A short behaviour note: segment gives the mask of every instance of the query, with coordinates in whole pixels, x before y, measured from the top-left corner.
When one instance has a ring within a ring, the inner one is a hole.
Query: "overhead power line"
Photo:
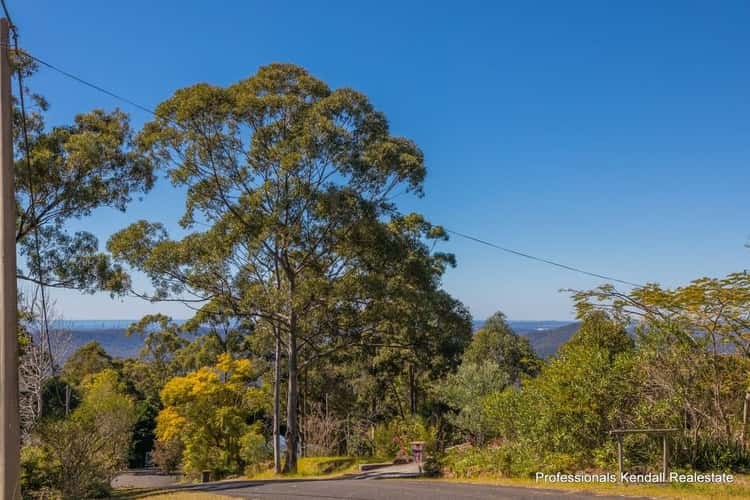
[[[454,230],[446,229],[446,231],[457,236],[518,256],[566,270],[633,287],[642,288],[644,285],[602,274],[592,272],[576,267],[568,265],[548,259],[539,257],[516,250],[498,245],[474,236],[468,235]],[[58,67],[57,66],[31,54],[26,52],[27,56],[38,63],[62,75],[97,91],[156,117],[172,122],[169,117],[160,116],[154,109],[136,102],[130,99]],[[184,127],[180,124],[175,124],[181,128]]]
[[[555,267],[601,279],[643,289],[644,285],[620,279],[610,276],[592,272],[579,268],[529,254],[523,252],[498,245],[479,238],[456,231],[450,229],[446,229],[447,232],[466,239],[521,257],[550,265]]]
[[[140,104],[136,102],[93,83],[62,69],[27,52],[24,52],[27,57],[38,63],[71,79],[111,97],[134,107],[149,114],[153,115],[158,118],[163,118],[158,115],[154,109]]]

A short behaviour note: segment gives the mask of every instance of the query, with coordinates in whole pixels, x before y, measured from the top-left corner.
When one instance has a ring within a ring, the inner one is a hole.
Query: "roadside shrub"
[[[569,473],[573,473],[582,469],[585,468],[585,461],[581,455],[562,452],[551,452],[546,454],[537,466],[538,471],[553,474],[558,472]]]
[[[394,419],[387,423],[378,424],[375,429],[374,447],[376,456],[380,457],[389,458],[397,456],[407,456],[411,455],[411,442],[416,441],[421,441],[425,442],[424,449],[426,455],[435,450],[435,446],[437,431],[434,427],[429,426],[424,423],[417,417],[409,419]]]
[[[328,456],[338,453],[339,435],[344,423],[343,421],[327,413],[321,404],[316,402],[311,404],[308,412],[305,418],[305,423],[303,431],[306,453],[315,456]]]
[[[156,440],[154,444],[154,448],[152,456],[154,463],[160,467],[164,472],[171,473],[177,470],[180,466],[182,459],[184,448],[184,444],[179,439],[175,439],[167,441]]]
[[[355,420],[346,425],[346,454],[349,456],[363,457],[364,456],[371,456],[375,454],[375,447],[373,439],[370,433],[371,425],[369,421],[359,421]]]
[[[536,471],[536,460],[528,451],[527,447],[515,443],[494,446],[476,447],[465,445],[454,447],[447,450],[443,456],[440,463],[442,473],[449,477],[465,479],[483,477],[497,477],[530,476]]]
[[[59,465],[41,446],[26,446],[21,449],[21,487],[24,498],[53,498],[53,493],[56,483],[56,471]]]
[[[220,478],[230,474],[242,473],[248,460],[257,460],[259,446],[257,437],[247,435],[260,432],[249,421],[249,417],[258,422],[270,403],[267,393],[257,385],[257,371],[248,359],[234,359],[229,353],[218,355],[215,366],[206,366],[182,376],[173,378],[167,382],[160,394],[164,406],[156,418],[156,438],[163,441],[180,440],[185,446],[182,458],[182,468],[185,473],[196,476],[205,470],[211,471],[213,477]]]
[[[701,438],[694,440],[682,436],[673,446],[672,457],[673,464],[698,470],[724,471],[728,470],[739,471],[745,471],[750,470],[750,451],[743,447],[741,443],[733,439],[721,438]]]
[[[246,466],[254,466],[265,461],[270,457],[271,453],[265,438],[262,434],[260,428],[260,423],[255,423],[250,430],[241,437],[241,449],[240,453],[241,459],[245,462]]]
[[[55,489],[66,499],[97,498],[109,496],[110,482],[117,472],[127,464],[127,457],[136,415],[133,401],[127,396],[116,371],[107,369],[87,378],[83,384],[83,401],[67,419],[48,421],[39,426],[38,436],[43,453],[45,463],[54,465],[51,477]]]

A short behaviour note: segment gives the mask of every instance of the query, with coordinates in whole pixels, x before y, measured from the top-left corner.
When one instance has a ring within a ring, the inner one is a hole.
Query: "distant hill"
[[[569,340],[579,329],[581,323],[571,323],[559,327],[546,330],[526,332],[519,334],[526,336],[537,355],[542,358],[548,358],[556,353],[560,346]]]
[[[580,323],[576,322],[546,320],[548,321],[508,321],[508,323],[515,332],[520,335],[528,338],[531,345],[537,355],[543,358],[547,358],[555,354],[561,345],[568,341],[574,333],[578,330]],[[484,321],[474,321],[474,327],[476,331],[483,326]]]
[[[101,344],[108,353],[114,357],[135,357],[142,346],[142,338],[137,335],[129,337],[125,335],[125,329],[134,321],[126,320],[75,320],[63,322],[64,327],[72,331],[72,346],[71,353],[91,341],[96,341]],[[539,321],[512,321],[508,322],[515,332],[528,338],[535,352],[541,357],[546,358],[554,354],[561,345],[568,340],[579,327],[579,323],[562,321],[546,320]],[[473,321],[475,332],[483,325],[484,321]]]
[[[111,356],[119,358],[131,357],[135,357],[143,344],[143,340],[141,336],[135,335],[128,337],[125,333],[126,327],[121,328],[85,329],[71,329],[71,336],[72,346],[71,353],[88,343],[94,341],[98,342]]]

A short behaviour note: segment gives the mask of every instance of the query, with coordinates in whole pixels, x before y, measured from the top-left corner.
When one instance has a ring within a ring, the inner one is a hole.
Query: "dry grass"
[[[363,463],[382,462],[388,460],[375,458],[358,458],[342,456],[338,457],[300,457],[298,461],[298,471],[294,474],[285,474],[277,475],[271,469],[262,471],[246,477],[248,479],[260,479],[264,480],[283,479],[296,479],[300,478],[313,479],[328,479],[340,477],[346,474],[357,473],[359,470],[359,465]]]
[[[208,493],[196,492],[176,492],[174,493],[157,494],[139,498],[157,499],[162,500],[197,500],[220,499],[230,499],[231,497]]]
[[[478,484],[488,484],[502,486],[510,486],[573,491],[579,491],[605,495],[640,496],[679,500],[699,500],[714,499],[718,500],[744,498],[750,498],[750,476],[735,476],[735,482],[731,484],[644,484],[640,485],[600,484],[573,484],[557,483],[553,484],[537,482],[532,479],[494,479],[490,478],[472,479],[425,479],[425,481],[447,481],[459,483]]]

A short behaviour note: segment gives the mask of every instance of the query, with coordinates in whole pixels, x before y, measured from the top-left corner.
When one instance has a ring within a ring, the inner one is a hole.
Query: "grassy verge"
[[[225,496],[208,493],[194,492],[180,492],[178,493],[174,493],[158,494],[140,498],[164,500],[199,500],[218,499],[222,500],[224,499],[228,500],[234,497]]]
[[[451,478],[423,479],[427,481],[443,481],[472,484],[483,484],[576,491],[588,492],[596,494],[609,495],[640,496],[669,499],[688,500],[750,498],[750,475],[735,476],[735,482],[731,484],[685,484],[681,483],[659,484],[632,484],[626,485],[597,483],[593,484],[579,483],[575,484],[538,482],[532,479],[499,478],[455,479]]]
[[[283,474],[277,475],[271,470],[263,471],[251,476],[247,476],[247,479],[264,479],[313,478],[326,479],[359,472],[359,465],[366,463],[384,462],[389,460],[369,457],[367,458],[360,458],[341,456],[336,457],[301,457],[298,462],[298,471],[294,474]]]

